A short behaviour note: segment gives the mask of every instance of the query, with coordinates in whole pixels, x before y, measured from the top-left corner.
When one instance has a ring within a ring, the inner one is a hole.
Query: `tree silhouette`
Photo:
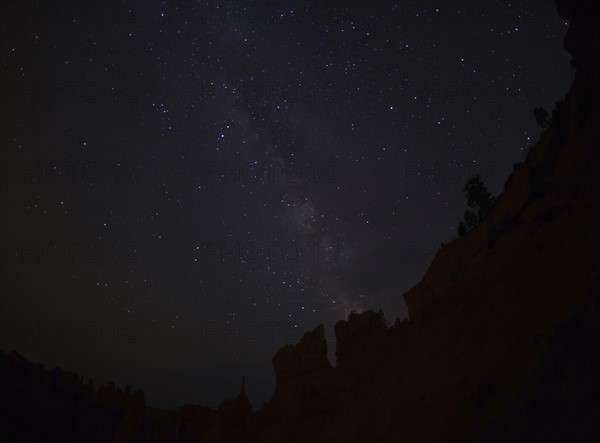
[[[555,107],[552,111],[552,115],[549,119],[549,113],[542,107],[538,107],[534,108],[534,116],[538,124],[543,128],[556,124],[560,116],[563,112],[565,108],[565,104],[564,100],[560,100],[555,102]]]
[[[537,107],[535,108],[534,109],[534,116],[536,120],[536,122],[543,128],[547,128],[545,127],[549,126],[548,113],[543,107]]]
[[[464,221],[459,223],[458,233],[461,237],[471,230],[484,220],[490,212],[496,200],[488,191],[483,182],[481,175],[477,174],[468,180],[463,189],[467,197],[467,204],[470,209],[466,210],[464,214]]]

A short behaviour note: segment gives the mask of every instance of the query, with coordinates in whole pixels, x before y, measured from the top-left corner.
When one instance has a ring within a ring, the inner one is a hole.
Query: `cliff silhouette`
[[[336,366],[329,364],[323,325],[308,333],[294,346],[285,346],[272,358],[277,386],[271,399],[259,410],[253,412],[243,385],[238,397],[225,401],[216,409],[188,404],[173,412],[146,406],[142,390],[121,389],[111,384],[97,388],[77,375],[57,369],[49,371],[15,354],[1,354],[0,403],[0,441],[15,442],[61,441],[66,442],[441,442],[577,442],[600,441],[600,345],[600,123],[600,31],[600,3],[591,1],[557,0],[559,14],[571,22],[564,45],[571,54],[576,76],[561,108],[523,162],[517,164],[490,213],[478,226],[440,249],[420,282],[403,295],[411,318],[387,327],[378,312],[354,313],[336,325]]]

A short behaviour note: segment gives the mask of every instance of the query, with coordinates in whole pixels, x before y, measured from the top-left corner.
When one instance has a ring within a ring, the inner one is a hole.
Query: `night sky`
[[[144,388],[148,405],[166,408],[192,402],[211,406],[238,393],[242,375],[255,407],[270,397],[274,383],[271,358],[284,343],[296,343],[303,333],[323,322],[332,341],[332,325],[354,311],[382,308],[389,323],[408,316],[401,295],[419,281],[440,244],[454,238],[467,203],[461,188],[469,177],[479,172],[493,195],[499,193],[515,162],[521,161],[540,133],[532,112],[535,106],[551,107],[565,94],[574,74],[561,44],[568,25],[558,17],[553,1],[478,1],[249,2],[159,1],[127,2],[2,2],[0,51],[1,87],[1,248],[0,350],[18,352],[49,367],[57,365],[95,379],[96,385],[109,380]]]

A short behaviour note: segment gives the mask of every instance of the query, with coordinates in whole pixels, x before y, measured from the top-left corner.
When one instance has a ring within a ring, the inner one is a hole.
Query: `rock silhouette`
[[[243,386],[238,397],[222,402],[217,410],[189,404],[174,412],[147,407],[142,389],[118,388],[113,383],[98,388],[78,375],[58,369],[48,370],[16,354],[0,354],[0,441],[31,442],[357,442],[559,442],[600,441],[600,379],[600,203],[600,108],[600,60],[599,5],[593,2],[557,0],[559,14],[571,22],[564,46],[572,55],[577,77],[553,121],[522,163],[516,165],[491,213],[474,229],[440,249],[421,281],[404,295],[411,319],[387,327],[380,315],[372,311],[354,315],[336,325],[336,366],[329,365],[323,325],[305,334],[297,345],[284,347],[272,358],[277,386],[271,399],[259,410],[253,412]]]

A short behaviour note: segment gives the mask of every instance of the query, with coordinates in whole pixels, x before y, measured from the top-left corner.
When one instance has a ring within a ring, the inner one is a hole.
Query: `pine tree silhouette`
[[[490,212],[496,200],[488,191],[483,182],[481,175],[478,174],[468,180],[463,189],[467,197],[467,204],[470,209],[466,210],[464,214],[464,221],[459,223],[458,233],[461,237],[481,223]]]

